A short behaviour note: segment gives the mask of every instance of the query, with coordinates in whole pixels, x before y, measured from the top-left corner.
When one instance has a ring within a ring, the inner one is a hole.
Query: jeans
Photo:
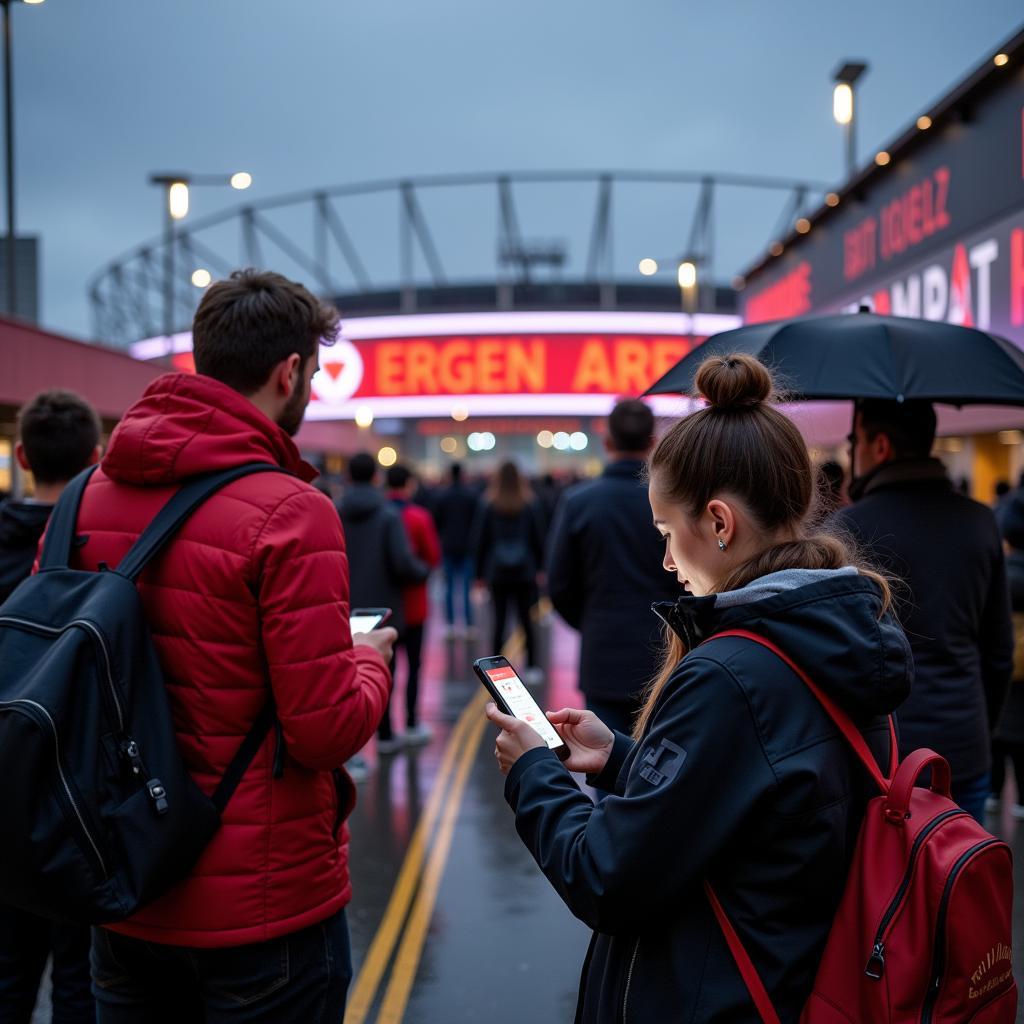
[[[445,583],[445,602],[446,620],[449,625],[453,625],[455,621],[455,588],[461,585],[461,595],[464,613],[464,624],[470,627],[473,623],[473,617],[470,597],[474,571],[473,560],[469,555],[455,556],[445,555],[443,559],[443,568]]]
[[[92,968],[98,1024],[183,1024],[189,1022],[248,1024],[277,1024],[294,1021],[310,1024],[342,1024],[352,969],[347,921],[344,908],[326,920],[280,938],[255,944],[211,949],[164,945],[131,938],[100,928],[93,929]]]
[[[958,782],[954,781],[951,788],[953,801],[983,825],[985,816],[985,802],[990,793],[990,778],[988,772],[984,774]]]
[[[11,907],[0,906],[0,1024],[29,1024],[37,998],[39,984],[48,958],[52,953],[52,1024],[91,1024],[95,1019],[95,1007],[90,989],[89,972],[90,931],[88,927],[54,922]]]

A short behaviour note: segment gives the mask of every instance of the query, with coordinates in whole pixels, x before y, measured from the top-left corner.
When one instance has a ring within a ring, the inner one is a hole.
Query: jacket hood
[[[361,521],[369,518],[385,505],[385,499],[384,494],[371,484],[355,484],[348,487],[342,497],[339,507],[342,516],[351,521]]]
[[[5,501],[0,503],[0,548],[24,548],[36,545],[44,530],[54,505],[28,502]]]
[[[763,635],[791,657],[826,692],[851,714],[872,716],[891,713],[909,694],[913,676],[913,655],[902,629],[888,612],[882,614],[882,594],[872,579],[848,570],[812,574],[811,582],[771,588],[772,575],[752,582],[751,600],[735,601],[735,595],[683,596],[673,602],[656,603],[652,608],[680,638],[688,651],[716,634],[731,629],[744,629]],[[719,597],[725,598],[722,607],[716,607]],[[783,572],[772,576],[790,576]]]
[[[177,373],[157,377],[125,415],[111,437],[109,448],[101,463],[104,473],[116,482],[138,486],[157,486],[177,483],[189,477],[250,462],[277,464],[307,482],[317,477],[317,470],[302,460],[292,438],[245,397],[224,384],[208,376]]]

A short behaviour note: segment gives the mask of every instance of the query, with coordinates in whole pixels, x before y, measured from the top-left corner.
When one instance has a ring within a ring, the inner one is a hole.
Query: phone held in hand
[[[392,609],[385,607],[377,608],[353,608],[350,612],[349,621],[351,634],[362,633],[368,633],[386,622],[392,613]]]
[[[527,689],[516,671],[504,656],[494,656],[476,660],[473,665],[474,671],[501,711],[530,725],[563,762],[570,756],[570,751]]]

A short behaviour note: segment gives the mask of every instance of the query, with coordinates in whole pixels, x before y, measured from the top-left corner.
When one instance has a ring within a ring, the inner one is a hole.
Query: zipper
[[[639,937],[636,942],[628,970],[622,1006],[622,1018],[623,1024],[626,1024],[626,1017],[629,993],[630,989],[632,976],[639,950],[640,940]]]
[[[44,716],[50,728],[54,742],[56,764],[62,787],[79,823],[82,832],[88,841],[103,876],[107,877],[107,868],[97,843],[85,820],[84,816],[72,791],[63,767],[60,754],[59,735],[54,720],[46,708],[33,700],[23,698],[15,700],[0,702],[0,707],[14,708],[18,704],[34,710],[27,715],[39,724],[39,713]]]
[[[942,982],[946,948],[945,935],[948,904],[954,882],[968,861],[984,850],[995,845],[1004,845],[1000,839],[990,838],[976,844],[961,855],[952,868],[945,884],[936,920],[936,934],[932,970],[932,978],[921,1016],[921,1024],[930,1024]]]
[[[95,624],[85,619],[76,619],[63,628],[49,627],[27,620],[10,616],[2,616],[0,620],[0,624],[13,624],[45,635],[58,636],[75,627],[83,628],[93,636],[102,653],[107,683],[107,688],[117,716],[119,733],[124,733],[124,714],[113,677],[111,658],[103,635]]]
[[[925,840],[940,826],[953,817],[965,816],[966,812],[961,809],[946,811],[928,824],[915,839],[911,849],[908,866],[896,894],[886,910],[877,929],[869,959],[865,971],[866,976],[874,980],[880,980],[884,974],[885,960],[884,937],[890,924],[905,896],[911,882],[919,851]]]

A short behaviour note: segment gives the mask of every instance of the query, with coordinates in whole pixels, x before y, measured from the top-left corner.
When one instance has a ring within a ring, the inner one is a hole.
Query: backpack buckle
[[[169,805],[166,796],[166,791],[161,781],[157,778],[153,778],[146,783],[147,792],[153,802],[156,812],[161,815],[165,814],[169,810]]]

